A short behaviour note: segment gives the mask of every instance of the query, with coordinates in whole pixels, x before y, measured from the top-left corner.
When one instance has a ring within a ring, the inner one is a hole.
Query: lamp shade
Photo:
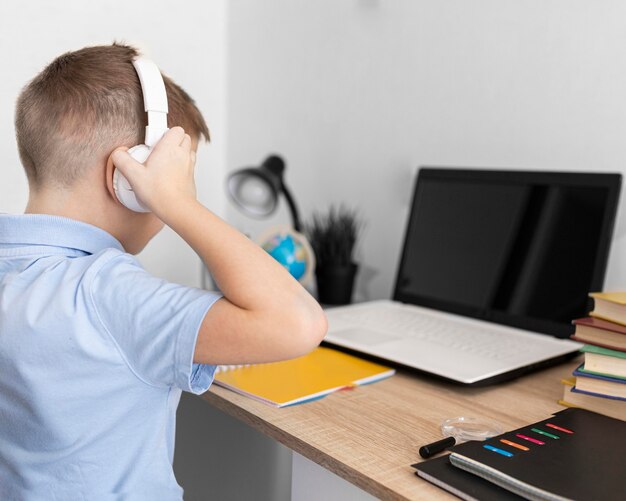
[[[262,168],[244,168],[233,173],[228,179],[228,191],[233,201],[246,213],[251,216],[260,218],[267,217],[275,211],[277,204],[280,188],[280,181],[272,174],[261,167]]]
[[[294,229],[299,232],[301,228],[298,210],[294,200],[283,179],[283,175],[285,168],[285,162],[280,156],[271,155],[258,167],[249,167],[240,169],[232,173],[228,178],[227,185],[228,193],[237,206],[250,216],[262,218],[271,215],[276,209],[280,192],[285,196],[291,215]]]

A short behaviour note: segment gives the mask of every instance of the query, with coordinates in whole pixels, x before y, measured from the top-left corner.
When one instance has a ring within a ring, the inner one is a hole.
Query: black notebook
[[[548,419],[503,434],[481,442],[473,441],[461,444],[452,449],[449,459],[454,466],[476,475],[512,492],[531,499],[554,500],[564,499],[585,500],[626,500],[626,422],[581,409],[570,408],[560,412]]]
[[[415,474],[438,486],[467,501],[520,501],[524,499],[482,478],[455,467],[449,462],[448,455],[417,463],[412,465],[416,470]]]

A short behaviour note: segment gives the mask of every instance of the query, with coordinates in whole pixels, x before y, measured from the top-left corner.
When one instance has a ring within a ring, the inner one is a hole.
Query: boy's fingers
[[[191,139],[189,135],[187,134],[185,134],[183,139],[180,145],[182,147],[186,150],[188,151],[191,150]]]
[[[155,149],[162,147],[171,147],[180,145],[184,138],[185,133],[182,127],[176,126],[168,130],[158,142],[155,147]]]
[[[111,156],[114,166],[120,170],[124,176],[128,178],[132,176],[132,171],[138,166],[143,167],[143,165],[135,160],[132,156],[128,153],[126,148],[121,147],[114,150]]]

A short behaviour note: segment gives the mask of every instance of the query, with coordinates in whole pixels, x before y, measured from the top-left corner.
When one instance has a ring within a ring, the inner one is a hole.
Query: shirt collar
[[[64,217],[38,214],[24,214],[20,215],[0,214],[0,247],[4,245],[34,245],[60,247],[78,250],[90,254],[94,254],[108,248],[115,248],[124,252],[124,248],[118,240],[104,230],[92,225]]]

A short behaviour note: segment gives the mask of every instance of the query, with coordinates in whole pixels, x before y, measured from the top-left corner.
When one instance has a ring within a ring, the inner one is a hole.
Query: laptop
[[[328,309],[329,331],[324,341],[339,347],[467,385],[485,385],[516,377],[526,372],[574,357],[581,345],[568,339],[573,332],[572,319],[586,316],[591,304],[587,293],[602,289],[621,184],[621,174],[430,168],[421,168],[418,173],[392,300],[373,301]]]

